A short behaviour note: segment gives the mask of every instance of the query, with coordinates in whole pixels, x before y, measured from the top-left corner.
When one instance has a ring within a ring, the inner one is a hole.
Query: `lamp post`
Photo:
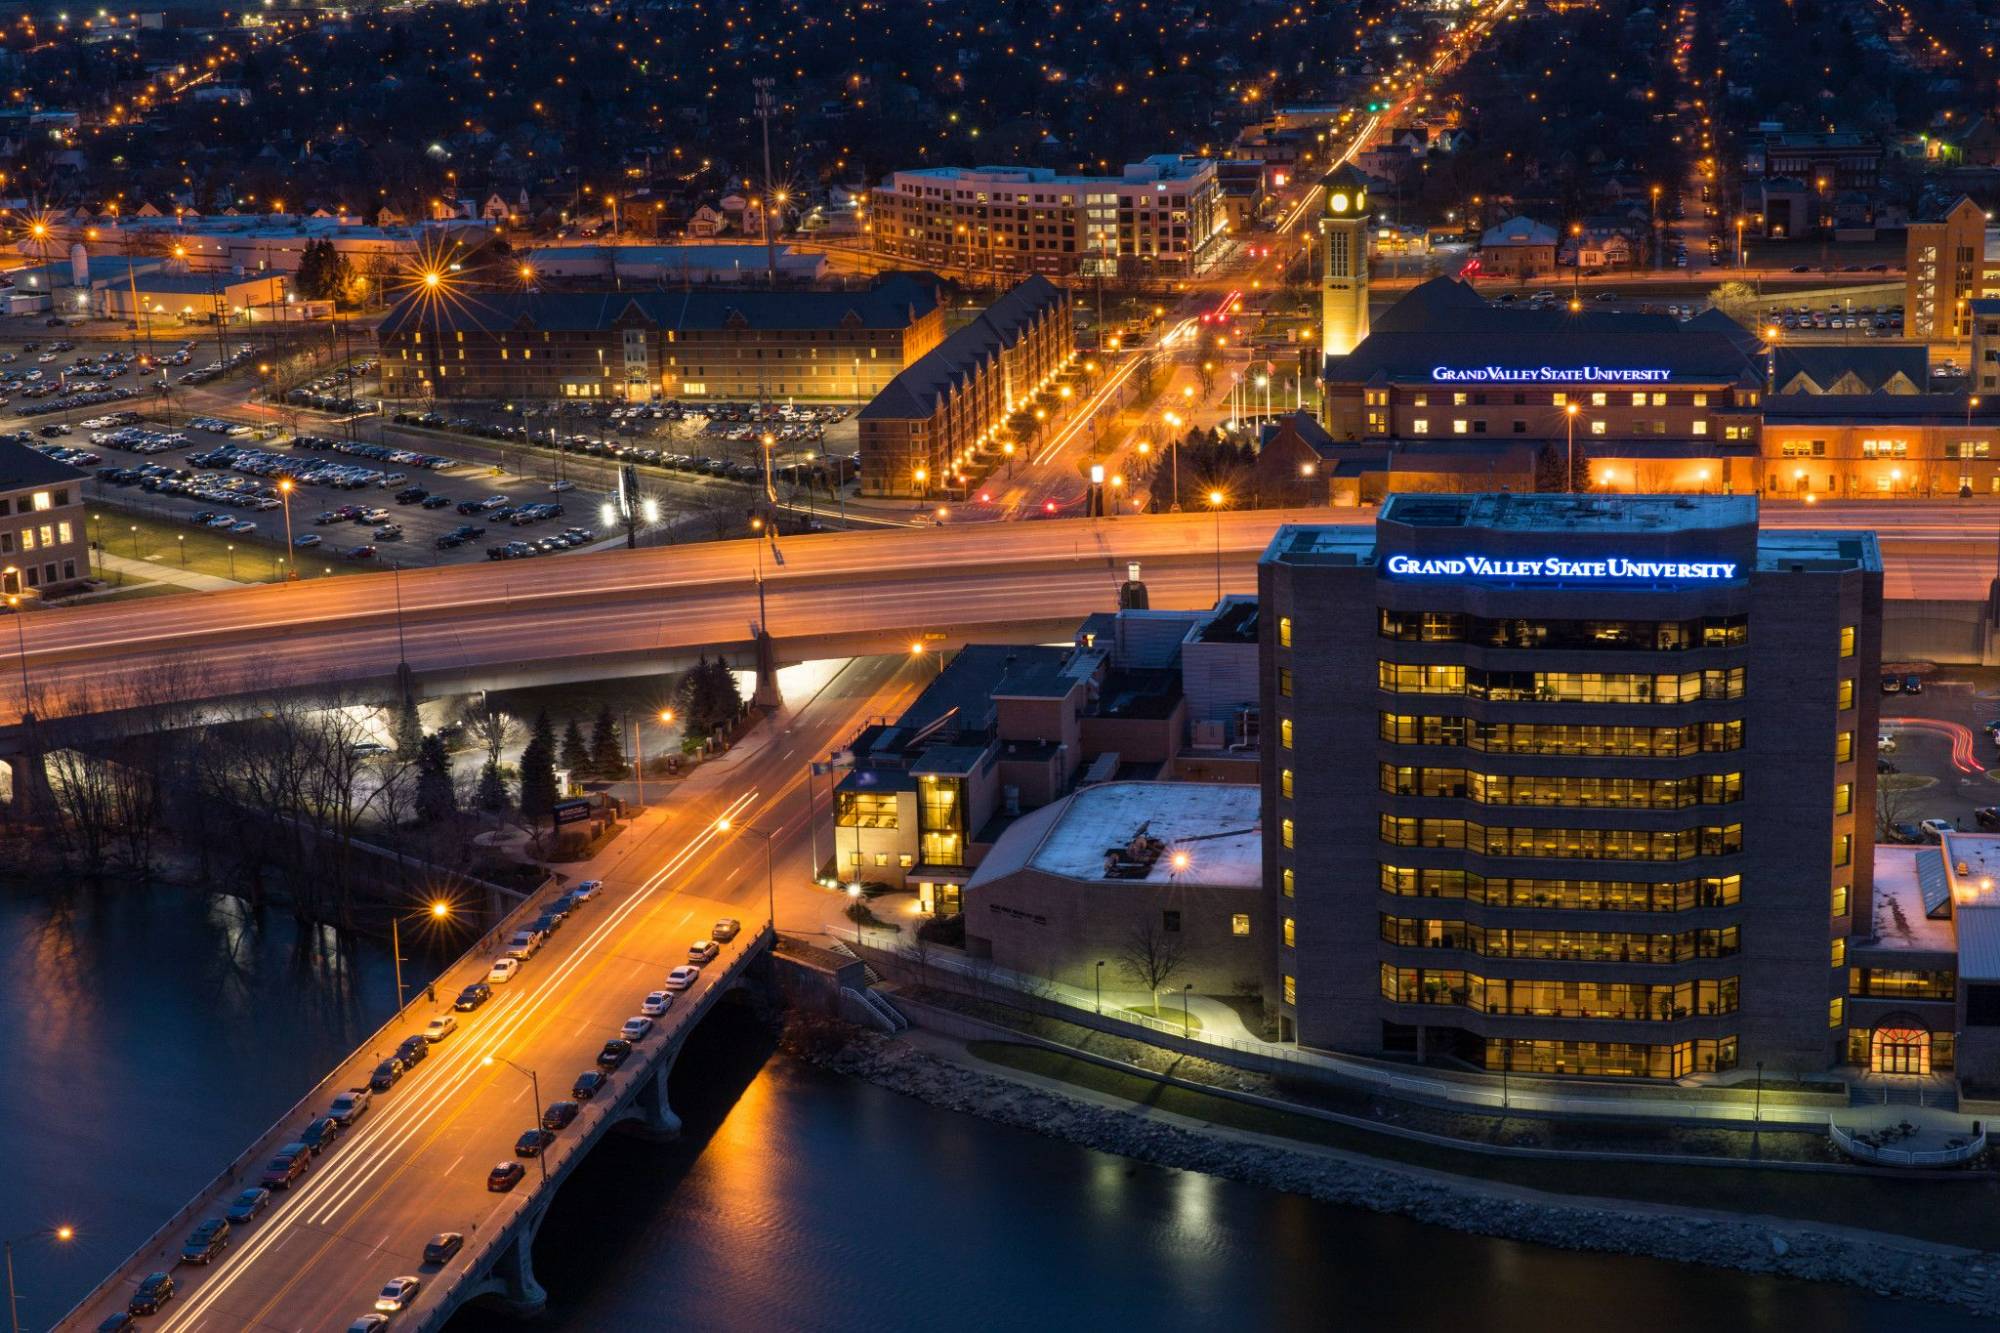
[[[531,1092],[535,1105],[535,1128],[541,1130],[543,1122],[543,1109],[539,1093],[538,1077],[536,1071],[525,1068],[506,1058],[493,1055],[487,1055],[482,1058],[481,1065],[490,1066],[497,1062],[504,1064],[529,1078],[531,1083]],[[536,1152],[537,1161],[540,1165],[540,1173],[543,1183],[547,1182],[546,1147]]]
[[[1183,983],[1184,1037],[1191,1038],[1191,1019],[1189,1007],[1192,983]]]
[[[21,706],[24,717],[32,711],[25,639],[25,613],[22,609],[23,594],[17,593],[8,595],[6,603],[13,615],[17,631],[17,660],[21,678],[22,700]],[[13,576],[19,574],[15,567],[9,565],[0,575]]]
[[[17,1295],[12,1258],[12,1246],[17,1243],[46,1238],[65,1243],[74,1237],[74,1229],[66,1224],[50,1228],[43,1228],[0,1242],[0,1249],[4,1249],[10,1322],[12,1333],[23,1333],[19,1317]]]
[[[1215,554],[1215,575],[1216,599],[1218,604],[1222,597],[1222,566],[1220,520],[1220,514],[1226,500],[1225,494],[1218,489],[1211,489],[1206,496],[1214,518]]]
[[[1097,960],[1094,971],[1096,993],[1095,1012],[1102,1015],[1102,970],[1106,964],[1104,960]]]
[[[290,478],[280,478],[278,487],[283,503],[283,507],[286,535],[286,547],[288,553],[294,549],[289,502],[296,483]],[[295,574],[288,574],[288,577],[295,577]]]
[[[1574,427],[1581,408],[1576,402],[1570,402],[1565,405],[1566,427],[1566,472],[1563,490],[1567,493],[1575,493],[1574,461]]]
[[[398,998],[398,1014],[405,1008],[404,989],[401,968],[399,925],[402,919],[426,919],[441,921],[449,917],[451,912],[451,905],[443,900],[434,900],[427,908],[416,912],[395,914],[391,916],[392,938],[392,954]]]
[[[765,842],[767,871],[767,912],[772,932],[776,933],[775,912],[773,844],[776,830],[768,830],[745,824],[737,824],[727,817],[717,819],[715,827],[718,831],[726,833],[733,829],[761,837]]]

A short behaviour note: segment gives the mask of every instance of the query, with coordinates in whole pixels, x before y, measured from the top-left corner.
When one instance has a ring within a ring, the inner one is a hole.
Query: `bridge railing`
[[[206,1207],[211,1207],[214,1196],[239,1178],[244,1169],[283,1143],[294,1130],[297,1118],[312,1106],[339,1090],[346,1070],[364,1052],[377,1048],[385,1036],[408,1021],[407,1014],[419,1003],[420,991],[346,1054],[318,1083],[278,1117],[254,1142],[190,1198],[186,1205],[120,1262],[107,1277],[97,1284],[57,1323],[59,1328],[102,1297],[108,1288],[120,1282],[147,1257],[156,1253],[166,1257],[172,1253],[172,1239]],[[533,913],[539,914],[557,881],[550,876],[438,973],[445,976],[487,950]]]

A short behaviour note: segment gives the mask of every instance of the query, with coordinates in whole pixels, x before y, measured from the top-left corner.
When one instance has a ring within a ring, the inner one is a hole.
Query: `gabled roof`
[[[82,470],[60,462],[28,446],[11,441],[0,442],[0,491],[10,491],[34,486],[83,481],[88,476]]]
[[[601,292],[486,292],[442,299],[433,306],[413,293],[396,304],[378,327],[381,334],[417,330],[501,332],[522,329],[557,332],[603,331],[632,321],[681,332],[733,328],[818,331],[853,327],[898,330],[929,313],[936,305],[935,289],[912,274],[892,274],[861,291],[719,290],[707,288],[671,291]]]
[[[980,315],[902,371],[860,411],[859,420],[926,419],[934,415],[940,399],[981,372],[1017,343],[1034,321],[1055,312],[1066,298],[1063,291],[1039,275],[1026,279],[1004,293]]]
[[[1792,387],[1802,377],[1811,387],[1803,392],[1827,394],[1850,377],[1861,393],[1893,392],[1922,393],[1928,385],[1928,353],[1922,345],[1894,346],[1797,345],[1781,345],[1774,354],[1773,388],[1780,394],[1801,391]],[[1897,389],[1898,381],[1908,387]]]

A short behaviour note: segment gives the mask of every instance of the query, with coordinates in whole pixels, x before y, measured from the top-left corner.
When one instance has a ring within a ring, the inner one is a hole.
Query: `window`
[[[1850,865],[1852,861],[1853,834],[1844,833],[1836,836],[1833,841],[1833,865],[1838,868]]]
[[[1708,434],[1708,422],[1704,419],[1697,419],[1692,424],[1692,433],[1697,436],[1704,436]]]
[[[1292,622],[1290,617],[1281,617],[1279,621],[1279,643],[1281,647],[1290,648],[1292,644]]]
[[[1427,418],[1417,418],[1412,420],[1411,425],[1412,434],[1425,434],[1429,433],[1429,423]]]
[[[1568,402],[1569,397],[1566,392],[1559,391],[1552,394],[1552,404],[1559,407],[1566,406]]]
[[[1834,885],[1831,891],[1831,915],[1837,918],[1847,916],[1849,908],[1849,886],[1843,883]]]
[[[1295,897],[1295,875],[1293,869],[1287,867],[1281,871],[1281,890],[1284,897],[1289,898]]]
[[[1853,757],[1854,733],[1850,731],[1844,731],[1837,734],[1835,750],[1837,763],[1843,763],[1852,761]]]
[[[1282,976],[1282,985],[1283,1003],[1290,1005],[1296,1005],[1296,979],[1291,975],[1287,974]]]
[[[1287,768],[1280,771],[1280,792],[1283,797],[1291,799],[1294,795],[1294,777],[1293,770]]]
[[[1828,1015],[1829,1027],[1833,1029],[1841,1028],[1844,1024],[1844,997],[1835,997],[1829,1000]]]
[[[1453,420],[1452,425],[1453,433],[1461,435],[1468,433],[1471,425],[1467,419],[1460,418]]]
[[[1847,941],[1845,937],[1836,937],[1831,941],[1830,952],[1830,966],[1834,968],[1841,968],[1846,965],[1847,947]]]
[[[1293,674],[1290,668],[1280,667],[1277,676],[1278,692],[1281,697],[1291,697],[1293,693]]]
[[[1286,947],[1296,947],[1295,936],[1295,920],[1286,916],[1283,920],[1283,942]]]
[[[1287,817],[1281,823],[1281,839],[1283,848],[1294,848],[1295,829],[1294,821]]]
[[[1852,784],[1837,784],[1834,790],[1833,813],[1837,815],[1844,815],[1852,812],[1852,805],[1853,789]]]
[[[1281,719],[1280,730],[1282,748],[1289,749],[1293,748],[1293,724],[1291,718]]]
[[[1838,684],[1837,709],[1842,711],[1854,708],[1855,690],[1855,682],[1851,679],[1842,679]]]
[[[1181,930],[1182,916],[1180,910],[1167,910],[1162,913],[1163,921],[1163,929],[1169,933],[1177,933]]]
[[[1608,400],[1608,395],[1604,392],[1601,391],[1592,393],[1591,398],[1591,406],[1602,407],[1607,406]]]
[[[1697,392],[1692,395],[1692,405],[1696,407],[1704,407],[1708,405],[1709,395],[1705,392]]]
[[[1855,650],[1855,637],[1856,631],[1854,626],[1845,626],[1840,629],[1839,636],[1839,656],[1844,659],[1854,656]]]
[[[1590,433],[1594,436],[1603,436],[1607,434],[1607,423],[1600,419],[1595,419],[1590,422]]]
[[[33,493],[32,500],[32,509],[36,512],[50,510],[53,506],[53,497],[51,492],[45,491],[38,491]]]
[[[1248,937],[1251,932],[1250,918],[1248,914],[1238,913],[1231,916],[1231,932],[1234,937]]]

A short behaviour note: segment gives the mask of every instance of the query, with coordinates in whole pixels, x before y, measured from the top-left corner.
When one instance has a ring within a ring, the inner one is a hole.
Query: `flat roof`
[[[1758,519],[1757,499],[1750,496],[1624,495],[1608,497],[1555,494],[1490,493],[1461,495],[1425,494],[1392,494],[1383,502],[1379,521],[1417,527],[1456,527],[1558,533],[1596,532],[1631,533],[1671,530],[1694,531],[1754,525]]]
[[[1104,881],[1106,851],[1125,846],[1142,832],[1167,844],[1143,881],[1158,884],[1179,883],[1231,887],[1256,887],[1262,883],[1261,790],[1250,785],[1164,782],[1112,782],[1079,789],[1069,799],[1026,863],[1034,869],[1079,880]],[[1173,864],[1176,851],[1187,853],[1187,866],[1177,873]]]
[[[1919,858],[1926,853],[1935,854],[1936,849],[1911,846],[1877,845],[1873,861],[1874,883],[1873,916],[1870,926],[1876,948],[1951,954],[1957,947],[1951,919],[1928,916],[1919,880]]]

